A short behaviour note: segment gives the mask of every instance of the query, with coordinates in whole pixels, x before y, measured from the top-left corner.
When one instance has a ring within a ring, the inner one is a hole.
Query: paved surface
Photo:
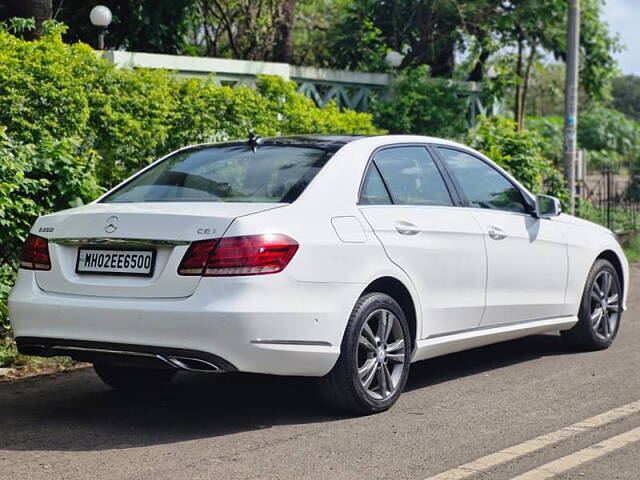
[[[599,415],[640,400],[640,267],[633,266],[630,307],[625,315],[619,337],[608,352],[574,353],[567,350],[557,335],[537,336],[443,357],[413,365],[407,391],[389,413],[352,419],[328,412],[316,397],[312,381],[235,375],[213,377],[183,375],[165,391],[146,395],[123,394],[109,390],[89,370],[0,384],[0,479],[92,479],[328,479],[424,479],[499,451],[513,452],[487,457],[491,468],[459,469],[449,472],[450,478],[507,479],[521,475],[527,479],[550,478],[553,470],[559,479],[640,479],[640,413],[638,406]],[[584,423],[590,426],[564,428],[595,416],[601,420]],[[549,433],[542,441],[530,439]]]

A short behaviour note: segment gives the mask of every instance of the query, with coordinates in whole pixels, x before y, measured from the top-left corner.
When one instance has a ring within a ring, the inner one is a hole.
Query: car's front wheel
[[[176,372],[172,370],[142,368],[121,366],[105,364],[94,364],[94,368],[97,374],[102,381],[114,389],[126,391],[143,391],[156,389],[168,383],[174,376]]]
[[[579,321],[574,327],[561,333],[566,344],[573,348],[583,350],[599,350],[608,348],[613,342],[617,334],[620,324],[622,312],[622,291],[618,273],[610,262],[604,259],[599,259],[594,263],[587,279],[578,315]]]
[[[411,342],[407,320],[402,309],[394,299],[384,293],[370,293],[361,297],[352,311],[342,342],[340,357],[331,372],[320,380],[321,392],[325,399],[338,408],[362,414],[377,413],[388,409],[395,403],[404,388],[408,376],[411,348]]]

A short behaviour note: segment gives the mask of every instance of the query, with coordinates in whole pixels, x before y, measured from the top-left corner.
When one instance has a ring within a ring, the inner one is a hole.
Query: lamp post
[[[580,18],[580,0],[569,0],[569,7],[567,37],[567,51],[565,93],[565,143],[564,147],[566,172],[570,197],[569,212],[575,215],[576,187],[575,170],[577,150],[577,125],[578,103],[579,71]]]
[[[98,29],[98,41],[97,46],[99,50],[104,50],[104,38],[108,27],[112,20],[112,13],[108,7],[102,5],[98,5],[93,8],[90,12],[90,20],[93,25]]]

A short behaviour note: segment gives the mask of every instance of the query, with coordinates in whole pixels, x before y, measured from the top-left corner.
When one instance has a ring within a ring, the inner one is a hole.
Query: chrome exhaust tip
[[[212,362],[192,357],[167,357],[163,355],[155,355],[158,359],[177,369],[194,372],[210,372],[208,373],[222,372],[223,370]]]

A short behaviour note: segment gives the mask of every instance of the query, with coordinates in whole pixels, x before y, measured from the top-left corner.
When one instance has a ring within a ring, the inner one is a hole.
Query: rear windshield
[[[186,150],[175,154],[160,162],[104,198],[103,203],[155,202],[225,202],[290,203],[296,199],[334,153],[321,148],[305,146],[262,145],[255,150],[247,144],[208,147]]]

